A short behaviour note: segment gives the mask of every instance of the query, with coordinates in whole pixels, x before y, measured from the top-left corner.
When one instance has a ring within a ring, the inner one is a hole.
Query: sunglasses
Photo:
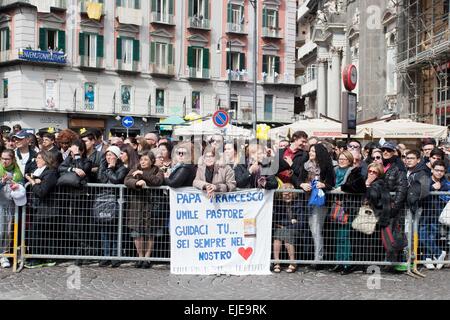
[[[187,153],[185,152],[179,151],[178,154],[179,156],[183,156]]]
[[[373,160],[380,160],[383,158],[380,156],[375,156],[370,158]]]
[[[382,151],[383,152],[387,152],[392,153],[396,151],[391,149],[386,149],[385,148],[381,149]]]
[[[375,170],[368,170],[369,175],[370,174],[374,174],[378,175],[378,172]]]
[[[348,145],[347,148],[350,149],[358,149],[361,147],[357,145]]]

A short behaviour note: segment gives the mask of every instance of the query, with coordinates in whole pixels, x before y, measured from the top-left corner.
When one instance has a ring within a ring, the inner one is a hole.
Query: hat
[[[13,137],[20,139],[23,139],[28,137],[29,135],[26,131],[22,130],[13,135]]]
[[[396,150],[397,146],[395,143],[391,142],[385,142],[381,147],[381,149],[385,149]]]
[[[11,192],[10,194],[12,199],[17,206],[23,206],[27,204],[26,191],[23,185],[17,184],[17,186],[18,186],[16,190],[11,190]]]
[[[109,148],[108,146],[107,152],[111,152],[112,153],[118,158],[120,158],[121,151],[119,147],[115,146],[110,146]]]

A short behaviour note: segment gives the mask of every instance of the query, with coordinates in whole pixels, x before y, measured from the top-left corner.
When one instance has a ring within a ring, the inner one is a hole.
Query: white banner
[[[208,199],[202,191],[191,188],[172,189],[170,193],[170,206],[171,214],[170,221],[171,243],[171,274],[196,274],[201,275],[220,274],[243,275],[270,275],[272,214],[274,191],[258,190],[249,190],[215,195],[213,199]]]

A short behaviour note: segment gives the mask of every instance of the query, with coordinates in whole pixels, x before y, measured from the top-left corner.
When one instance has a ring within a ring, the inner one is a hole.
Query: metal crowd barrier
[[[0,257],[3,258],[12,259],[12,264],[10,260],[10,263],[14,273],[17,271],[18,257],[19,223],[19,208],[15,206],[11,199],[11,201],[0,204]]]
[[[23,267],[25,262],[34,259],[56,259],[90,261],[102,261],[107,260],[127,262],[137,261],[170,262],[169,205],[169,189],[165,187],[147,189],[139,191],[131,190],[122,185],[111,185],[91,184],[81,190],[60,188],[55,191],[45,204],[39,203],[29,192],[27,206],[22,212],[22,217],[20,271]],[[436,222],[445,202],[444,196],[450,197],[450,193],[432,193],[429,199],[422,204],[422,214],[412,213],[406,209],[402,211],[399,220],[408,237],[408,246],[393,260],[387,257],[381,241],[380,231],[378,225],[373,234],[367,235],[353,229],[352,224],[363,202],[363,195],[354,195],[333,191],[326,194],[326,207],[312,209],[307,205],[309,200],[304,192],[297,190],[277,190],[274,203],[272,242],[272,263],[344,265],[389,265],[410,264],[413,257],[420,265],[429,262],[425,259],[431,250],[435,250],[434,255],[441,251],[446,251],[450,243],[450,229]],[[109,196],[117,199],[118,216],[111,223],[100,223],[94,215],[94,208],[98,199]],[[419,222],[417,227],[420,232],[419,246],[416,257],[412,251],[413,229],[414,221]],[[341,204],[347,216],[345,219],[333,218],[331,212],[337,202]],[[450,264],[448,255],[442,264]],[[431,234],[434,242],[424,237]],[[16,209],[16,222],[18,213]]]

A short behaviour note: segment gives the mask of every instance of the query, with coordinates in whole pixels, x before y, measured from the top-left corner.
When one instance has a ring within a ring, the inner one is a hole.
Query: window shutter
[[[140,9],[141,8],[140,5],[140,0],[135,0],[135,9]]]
[[[173,15],[174,13],[174,0],[169,0],[169,15]]]
[[[275,27],[278,31],[279,25],[279,12],[277,11],[275,11]]]
[[[155,63],[156,59],[155,60],[156,48],[156,42],[151,42],[150,47],[150,63],[153,64]]]
[[[226,66],[226,70],[230,70],[231,66],[230,64],[231,56],[231,52],[227,51]]]
[[[194,49],[192,47],[188,47],[188,56],[187,63],[188,67],[192,68],[193,66],[194,68]]]
[[[43,28],[40,28],[39,33],[39,46],[42,51],[47,51],[47,38],[46,40],[47,34],[47,29]]]
[[[121,60],[122,58],[122,40],[119,36],[117,39],[117,54],[116,56],[118,60]]]
[[[10,50],[10,45],[11,47],[10,42],[11,44],[10,38],[10,34],[11,34],[9,26],[7,29],[6,27],[6,50]]]
[[[156,12],[157,8],[157,0],[152,0],[152,4],[151,9],[152,12]]]
[[[233,4],[229,3],[227,5],[227,21],[228,23],[232,23],[232,5]]]
[[[268,65],[267,60],[268,56],[264,55],[263,58],[263,67],[262,72],[268,73]]]
[[[209,69],[209,49],[205,48],[203,50],[203,69]]]
[[[66,45],[65,43],[66,39],[66,35],[65,31],[60,31],[62,30],[58,31],[58,48],[61,49],[65,52],[66,50]]]
[[[244,16],[244,6],[240,6],[240,21],[237,22],[239,23],[244,19],[242,19]],[[243,22],[242,25],[244,24]]]
[[[120,0],[116,0],[116,7],[122,7],[122,1]]]
[[[239,68],[241,71],[246,69],[245,53],[240,53],[240,68]]]
[[[275,59],[275,70],[273,70],[279,74],[280,72],[280,57],[276,56]]]
[[[191,17],[193,16],[193,3],[192,1],[194,0],[189,0],[188,3],[188,16]]]
[[[138,40],[133,40],[133,61],[139,61],[140,59],[140,41]]]
[[[205,0],[204,16],[205,19],[209,19],[209,0]]]
[[[84,56],[85,54],[85,34],[81,32],[79,34],[79,54],[80,56]]]
[[[97,57],[103,58],[104,56],[104,36],[100,35],[97,35]]]
[[[173,46],[172,44],[168,44],[168,60],[167,64],[169,65],[173,65],[174,64],[173,57]]]
[[[267,27],[268,21],[268,16],[267,9],[265,8],[263,8],[263,15],[262,26],[263,28]]]

